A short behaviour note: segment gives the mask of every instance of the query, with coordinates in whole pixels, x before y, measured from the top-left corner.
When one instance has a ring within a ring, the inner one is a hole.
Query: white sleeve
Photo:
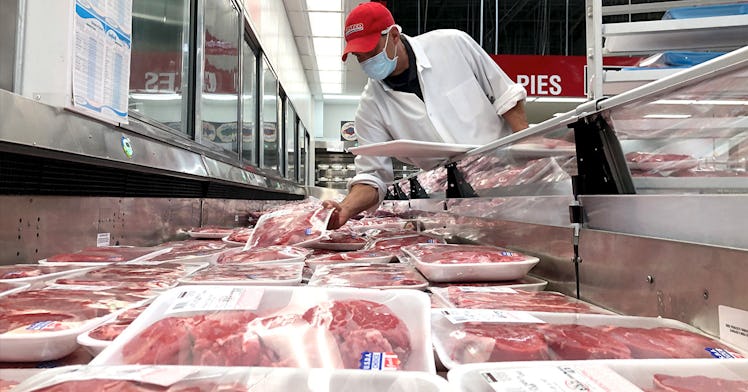
[[[365,156],[359,155],[354,159],[357,174],[347,184],[349,192],[352,185],[357,184],[366,184],[375,187],[378,191],[380,204],[386,194],[387,188],[386,184],[392,182],[394,178],[391,159],[390,157],[373,156]],[[370,97],[365,90],[356,113],[355,126],[358,139],[358,145],[361,146],[393,140],[389,133],[384,128],[382,124],[380,112],[375,105],[371,96]]]
[[[513,82],[491,57],[467,34],[460,31],[455,37],[459,50],[463,56],[470,65],[477,80],[483,89],[484,93],[489,97],[498,115],[502,115],[514,107],[520,101],[524,100],[527,95],[525,89],[520,84]]]

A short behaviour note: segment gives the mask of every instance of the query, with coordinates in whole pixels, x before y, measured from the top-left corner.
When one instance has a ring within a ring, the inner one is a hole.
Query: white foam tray
[[[409,258],[420,272],[430,281],[435,282],[476,282],[491,281],[514,280],[522,278],[540,261],[537,257],[527,256],[527,260],[492,263],[465,263],[449,264],[429,263],[423,262],[405,247],[401,250],[407,254]]]
[[[229,280],[193,280],[191,275],[178,280],[181,285],[238,285],[236,286],[248,285],[252,286],[257,285],[280,286],[292,286],[300,284],[302,279],[303,262],[274,262],[271,266],[280,268],[285,267],[297,267],[297,272],[295,277],[291,279],[256,279],[252,278]],[[249,263],[247,264],[227,264],[212,266],[207,268],[214,268],[217,266],[222,266],[235,269],[244,269],[251,270],[254,265],[262,265],[268,267],[267,263]]]

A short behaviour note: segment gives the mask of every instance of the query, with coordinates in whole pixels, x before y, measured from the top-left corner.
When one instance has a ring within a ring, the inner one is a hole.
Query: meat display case
[[[743,262],[748,254],[748,238],[743,233],[748,204],[746,174],[748,123],[748,46],[679,73],[610,98],[586,102],[573,110],[445,162],[457,168],[458,182],[447,181],[447,169],[439,168],[413,176],[428,194],[388,203],[448,235],[454,241],[502,246],[540,257],[541,263],[531,272],[549,281],[548,289],[571,294],[627,315],[672,317],[717,335],[719,331],[718,305],[748,309],[748,293],[741,282],[746,280]],[[496,179],[513,167],[521,174],[509,183]],[[537,170],[527,170],[535,162],[546,162],[540,167],[553,175],[539,175]],[[476,173],[470,170],[478,160],[491,162]],[[449,197],[452,188],[468,191],[459,197]],[[573,141],[573,160],[570,164],[567,143]],[[528,160],[528,145],[537,153]],[[545,151],[537,146],[545,142]]]

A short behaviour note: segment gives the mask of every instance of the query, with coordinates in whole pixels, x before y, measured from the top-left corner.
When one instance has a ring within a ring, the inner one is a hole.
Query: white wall
[[[325,102],[323,112],[323,126],[322,139],[328,140],[339,141],[340,139],[340,133],[341,121],[353,121],[355,118],[355,113],[359,102]]]
[[[311,130],[313,122],[313,115],[311,93],[293,35],[289,20],[282,0],[245,0],[244,5],[249,18],[251,26],[259,40],[263,50],[266,54],[271,65],[277,74],[279,80],[294,106],[301,121]]]

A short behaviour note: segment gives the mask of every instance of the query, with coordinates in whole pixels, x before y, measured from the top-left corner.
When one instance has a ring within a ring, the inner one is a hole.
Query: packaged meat
[[[425,293],[412,290],[371,290],[363,289],[265,286],[180,286],[163,294],[93,361],[91,365],[148,364],[292,367],[311,368],[377,368],[435,372],[429,331],[428,298]]]
[[[317,249],[327,249],[339,251],[354,251],[362,249],[367,244],[367,239],[351,230],[339,230],[337,231],[333,231],[327,236],[330,238],[322,239],[306,246]]]
[[[92,247],[83,249],[73,253],[64,253],[51,256],[45,259],[39,260],[40,264],[58,265],[65,264],[74,264],[80,266],[95,266],[119,262],[136,261],[147,259],[155,256],[167,250],[163,247],[145,247],[123,246],[106,246],[102,247]]]
[[[0,298],[0,309],[4,309],[0,316],[0,362],[18,362],[43,361],[61,358],[73,352],[78,346],[76,339],[78,335],[114,317],[118,311],[138,305],[149,297],[145,295],[134,294],[123,290],[110,289],[106,290],[91,290],[45,289],[24,291]]]
[[[657,391],[683,392],[748,391],[748,360],[742,359],[719,360],[709,359],[682,359],[676,360],[644,359],[642,360],[604,360],[507,363],[484,363],[459,366],[449,371],[448,376],[449,382],[457,389],[468,392],[496,392],[497,383],[492,380],[502,380],[502,387],[516,386],[512,391],[522,392],[549,390],[552,386],[565,391],[558,386],[570,381],[569,385],[584,384],[590,392],[605,391]],[[521,386],[512,384],[510,380],[521,380],[525,383]]]
[[[233,231],[232,233],[222,238],[222,242],[223,241],[231,245],[235,245],[242,246],[246,245],[246,244],[254,230],[254,228],[242,228]]]
[[[8,283],[0,282],[0,297],[10,295],[22,291],[29,289],[31,285],[27,283],[23,284],[15,283]]]
[[[162,253],[145,259],[153,263],[170,262],[209,263],[214,263],[221,253],[230,248],[227,243],[219,240],[188,240],[184,241],[175,241],[162,244],[160,246],[168,248],[168,251]]]
[[[44,369],[37,369],[29,368],[31,369],[22,368],[18,369],[12,368],[7,369],[0,368],[0,392],[9,392],[16,386],[25,380],[39,373],[44,371]]]
[[[425,289],[429,283],[410,265],[398,263],[381,264],[347,263],[333,265],[319,266],[315,271],[308,284],[310,286],[333,287],[352,287],[386,289]]]
[[[557,292],[539,291],[527,291],[503,287],[470,287],[450,286],[452,287],[440,288],[433,287],[429,290],[435,295],[441,298],[447,307],[477,309],[491,309],[525,311],[563,313],[606,314],[614,313],[599,307],[576,299]]]
[[[625,156],[630,169],[656,172],[682,170],[686,170],[694,168],[698,166],[698,160],[689,155],[681,154],[655,153],[635,152],[629,152]]]
[[[240,264],[263,263],[278,263],[303,262],[307,255],[311,253],[309,249],[292,246],[271,246],[267,247],[258,247],[250,249],[237,248],[229,250],[220,255],[216,261],[217,264]]]
[[[187,233],[191,238],[200,239],[220,239],[229,235],[234,232],[234,228],[228,228],[216,226],[204,226],[190,229]]]
[[[113,319],[77,336],[76,340],[81,346],[93,356],[97,355],[105,348],[133,321],[146,309],[150,301],[145,301],[147,302],[139,306],[128,309],[120,313]]]
[[[237,265],[225,264],[214,265],[200,271],[180,280],[181,284],[226,285],[280,285],[291,286],[300,284],[302,279],[303,262],[291,262],[289,263],[264,263],[242,264]]]
[[[411,258],[420,272],[430,281],[437,282],[469,282],[512,280],[519,279],[525,276],[529,270],[540,261],[537,257],[528,256],[514,251],[498,247],[478,245],[446,244],[420,244],[403,247],[403,252]]]
[[[18,386],[18,392],[91,391],[105,390],[112,392],[124,391],[205,392],[223,391],[228,392],[252,391],[273,392],[336,392],[345,391],[368,392],[448,392],[454,390],[445,379],[425,372],[375,372],[362,370],[241,367],[193,366],[151,366],[128,365],[122,366],[85,367],[74,366],[45,370],[40,374],[31,377]]]
[[[397,257],[393,252],[387,251],[363,250],[361,251],[334,253],[307,258],[306,263],[313,270],[320,266],[347,263],[383,264],[384,263],[388,263]]]
[[[470,283],[466,282],[454,283],[431,283],[429,287],[453,287],[451,286],[460,287],[504,287],[529,291],[540,291],[544,290],[548,283],[547,281],[533,276],[528,275],[518,280],[490,282]]]
[[[206,267],[208,263],[193,263],[189,264],[171,263],[150,264],[126,263],[112,264],[85,271],[78,272],[67,276],[48,281],[47,285],[62,286],[103,286],[135,289],[162,290],[174,287],[178,284],[178,279]]]
[[[418,244],[445,244],[445,241],[441,238],[434,235],[423,233],[418,234],[410,234],[392,237],[375,237],[366,245],[365,250],[390,251],[400,252],[405,247]]]
[[[706,336],[687,324],[670,319],[624,316],[504,311],[477,309],[438,309],[432,311],[432,324],[435,349],[442,363],[448,368],[467,363],[510,361],[616,359],[741,357],[743,353],[724,343]]]
[[[95,267],[87,267],[75,265],[59,265],[53,266],[49,265],[29,264],[18,264],[14,265],[4,265],[0,266],[0,283],[29,284],[35,286],[40,282],[66,275],[90,269]]]
[[[356,232],[364,232],[371,229],[388,230],[395,230],[402,229],[408,221],[398,217],[366,217],[359,220],[349,220],[344,227],[347,227]]]
[[[333,211],[320,206],[313,209],[308,207],[291,207],[278,210],[262,215],[244,249],[258,247],[266,247],[276,245],[287,245],[304,246],[325,238],[327,234],[327,224]]]

